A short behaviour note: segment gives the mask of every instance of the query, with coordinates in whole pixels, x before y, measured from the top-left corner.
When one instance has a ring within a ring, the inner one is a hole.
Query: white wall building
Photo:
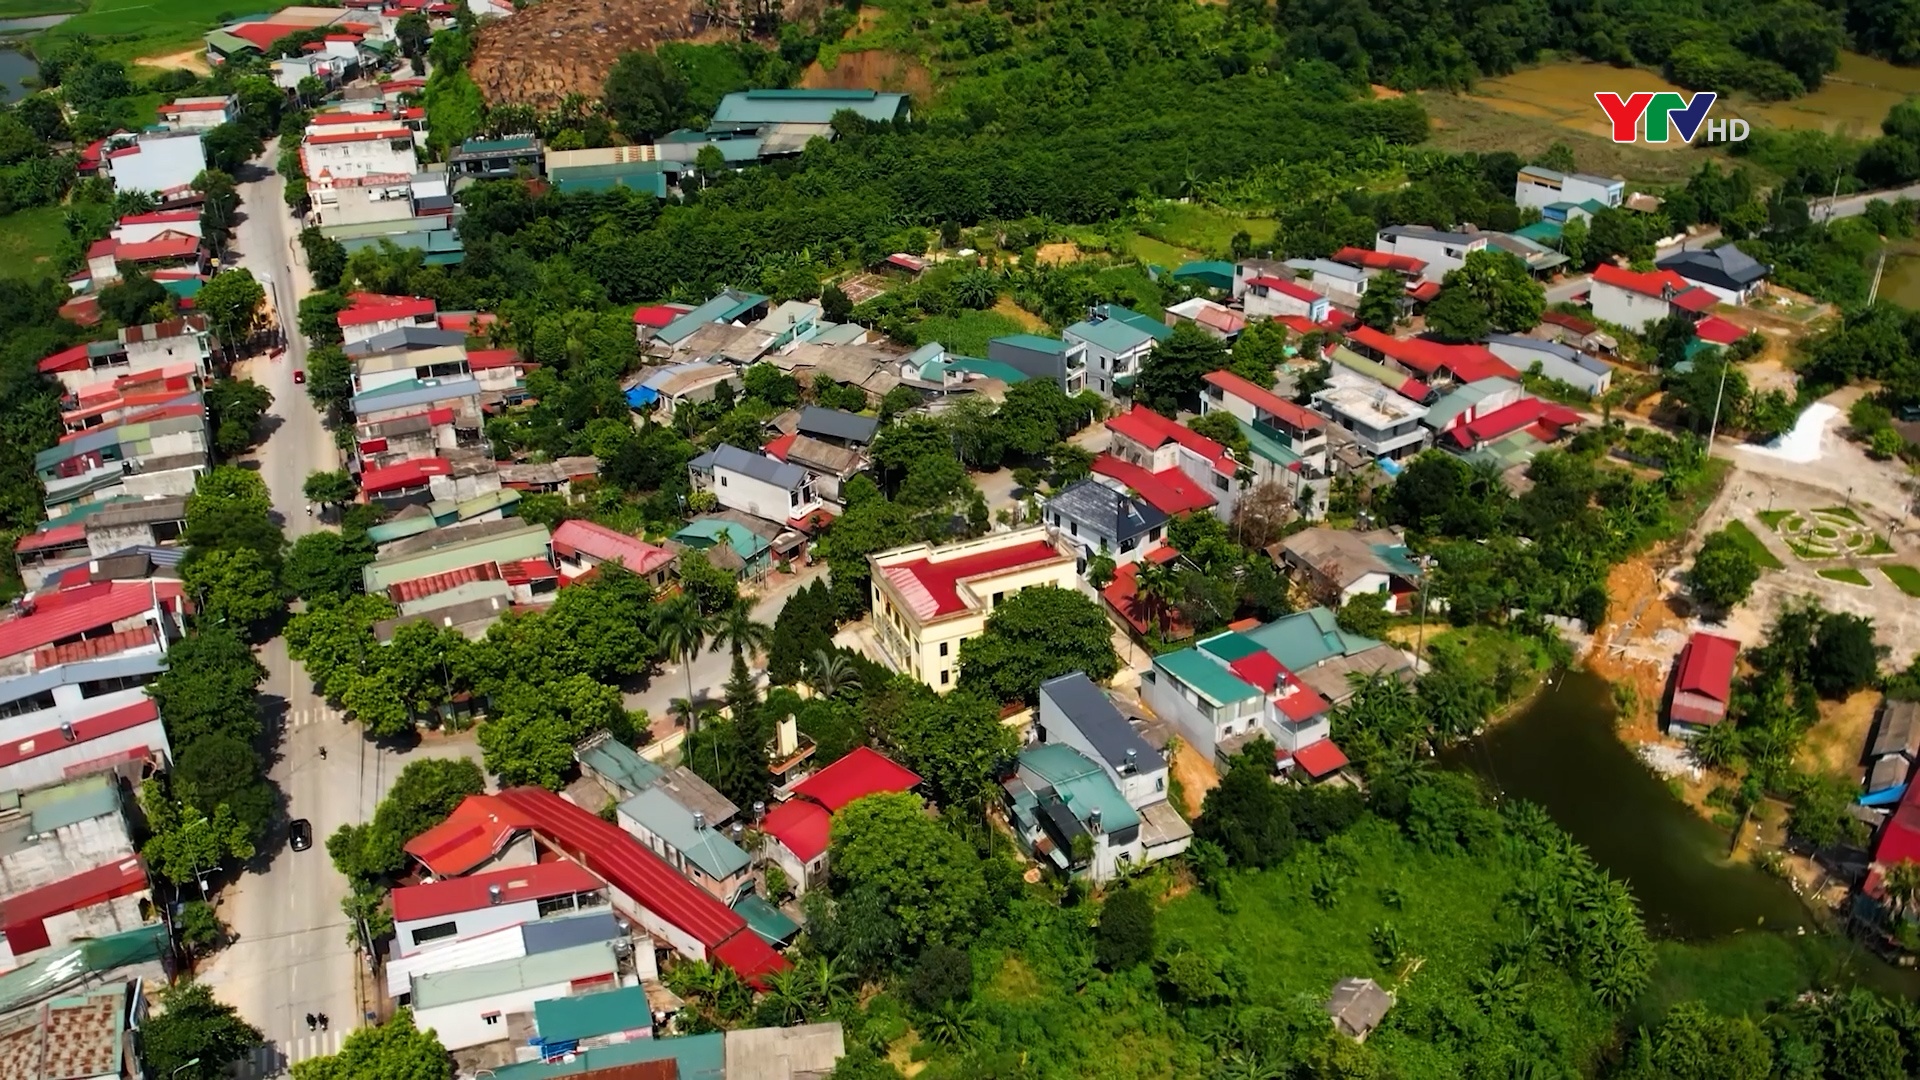
[[[531,1012],[536,1002],[617,988],[620,963],[612,942],[592,942],[570,948],[485,964],[461,970],[420,975],[413,979],[411,994],[416,1024],[423,1030],[434,1030],[447,1050],[454,1051],[508,1039],[507,1015]]]
[[[721,506],[775,522],[796,521],[822,507],[811,477],[806,469],[724,444],[688,463],[693,490],[712,492]]]
[[[1420,259],[1427,264],[1422,277],[1429,281],[1441,281],[1447,272],[1462,266],[1467,255],[1487,248],[1491,239],[1485,235],[1445,231],[1419,226],[1390,226],[1377,232],[1375,250]]]
[[[132,143],[106,152],[102,160],[103,169],[118,190],[147,192],[159,195],[181,195],[207,167],[202,139],[199,131],[187,130],[175,132],[150,132],[136,136]]]
[[[1305,318],[1315,323],[1323,322],[1329,315],[1330,305],[1329,297],[1297,283],[1269,277],[1260,277],[1247,282],[1243,297],[1243,310],[1249,319],[1292,316]]]
[[[1624,181],[1582,173],[1567,173],[1537,165],[1531,165],[1520,169],[1515,182],[1514,200],[1519,206],[1540,209],[1559,203],[1579,204],[1590,200],[1599,202],[1607,207],[1619,207],[1624,199]]]

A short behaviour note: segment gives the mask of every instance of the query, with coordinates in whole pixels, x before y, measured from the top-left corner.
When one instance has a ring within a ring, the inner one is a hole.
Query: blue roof
[[[745,869],[750,861],[748,854],[719,830],[703,823],[696,824],[693,812],[678,802],[662,788],[651,786],[619,805],[620,811],[676,850],[711,878],[724,880]]]
[[[670,345],[685,339],[701,326],[713,323],[730,323],[751,309],[769,301],[767,296],[725,288],[721,293],[669,323],[656,334],[656,338]]]
[[[652,388],[643,385],[631,388],[626,391],[626,399],[630,407],[636,409],[643,409],[651,406],[659,400],[659,394]]]

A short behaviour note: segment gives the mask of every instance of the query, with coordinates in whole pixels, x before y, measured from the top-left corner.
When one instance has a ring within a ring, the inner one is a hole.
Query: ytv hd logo
[[[1718,98],[1714,92],[1697,92],[1690,102],[1674,92],[1637,92],[1624,99],[1614,92],[1595,92],[1595,98],[1611,122],[1613,142],[1634,144],[1641,119],[1645,118],[1645,141],[1654,144],[1668,143],[1670,127],[1685,142],[1692,142],[1704,126],[1706,142],[1744,141],[1750,132],[1747,122],[1737,118],[1706,121],[1706,115]]]

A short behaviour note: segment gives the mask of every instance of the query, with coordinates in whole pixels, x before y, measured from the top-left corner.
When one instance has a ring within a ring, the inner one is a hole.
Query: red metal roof
[[[1274,416],[1297,429],[1310,431],[1323,429],[1327,422],[1324,417],[1284,399],[1240,376],[1223,370],[1208,373],[1203,377],[1205,382],[1241,399]]]
[[[15,547],[16,553],[23,553],[72,543],[85,541],[85,529],[83,524],[69,524],[26,535],[18,540]]]
[[[1195,323],[1213,328],[1227,335],[1238,333],[1245,328],[1247,320],[1242,314],[1220,307],[1209,306],[1201,308],[1191,320]]]
[[[794,441],[799,437],[798,432],[794,432],[779,437],[767,443],[763,448],[765,453],[783,462],[787,460],[787,453]]]
[[[119,243],[113,253],[117,262],[141,262],[192,258],[199,254],[202,242],[199,237],[175,232],[165,232],[149,240],[136,243]]]
[[[1144,406],[1135,403],[1129,411],[1109,419],[1105,423],[1109,430],[1120,434],[1149,449],[1157,449],[1171,442],[1180,444],[1208,461],[1218,473],[1231,476],[1236,470],[1226,448],[1220,444]]]
[[[1430,377],[1444,369],[1451,372],[1463,382],[1473,382],[1492,377],[1518,378],[1518,372],[1481,345],[1449,345],[1418,338],[1397,338],[1361,324],[1348,331],[1348,337],[1355,344],[1365,347]]]
[[[747,925],[742,917],[674,871],[655,853],[614,825],[542,788],[520,787],[501,791],[498,797],[533,821],[535,830],[592,867],[629,898],[699,941],[709,954],[732,967],[745,981],[756,985],[767,975],[790,966]]]
[[[1693,287],[1674,296],[1671,301],[1672,305],[1688,312],[1698,314],[1709,311],[1719,303],[1718,298],[1706,288]]]
[[[1285,669],[1273,655],[1262,650],[1251,653],[1229,664],[1228,668],[1234,675],[1265,693],[1271,693],[1284,679]]]
[[[1563,327],[1583,335],[1595,333],[1599,328],[1596,324],[1569,314],[1552,311],[1547,311],[1542,314],[1541,318],[1543,322]]]
[[[125,216],[119,219],[118,224],[122,226],[150,224],[189,223],[200,221],[200,212],[195,210],[176,210],[174,211],[161,211]]]
[[[1333,261],[1367,269],[1391,270],[1407,274],[1416,275],[1424,272],[1428,264],[1423,260],[1410,256],[1351,247],[1343,247],[1331,256]]]
[[[1558,427],[1570,426],[1580,421],[1579,414],[1564,406],[1534,398],[1527,397],[1447,431],[1447,436],[1460,446],[1470,448],[1505,436],[1539,422]]]
[[[180,596],[182,587],[179,582],[114,582],[78,591],[71,600],[40,597],[36,612],[0,622],[0,657],[14,656],[107,627],[150,610],[155,595],[165,602]]]
[[[510,585],[526,584],[530,582],[557,578],[560,574],[549,563],[537,558],[530,558],[504,564],[500,568],[503,580]]]
[[[1608,263],[1603,263],[1594,270],[1592,277],[1595,282],[1656,298],[1664,296],[1667,288],[1678,294],[1694,288],[1675,271],[1665,270],[1637,272]]]
[[[1730,345],[1749,335],[1749,331],[1727,320],[1717,316],[1707,316],[1694,325],[1694,332],[1701,340],[1720,345]]]
[[[1677,663],[1675,690],[1703,695],[1724,704],[1730,700],[1730,687],[1735,661],[1740,647],[1738,642],[1728,638],[1703,632],[1694,634],[1683,649]]]
[[[323,145],[375,141],[383,139],[412,139],[412,134],[409,129],[402,127],[362,131],[328,132],[305,136],[304,143],[310,145]]]
[[[377,303],[369,302],[369,294],[354,294],[350,297],[356,305],[337,314],[338,325],[344,328],[398,319],[405,319],[434,314],[436,309],[435,300],[424,298],[380,297]]]
[[[361,487],[364,492],[372,494],[419,485],[426,482],[429,477],[448,475],[451,471],[451,463],[447,459],[436,457],[409,460],[392,465],[365,470],[361,477]]]
[[[396,603],[402,603],[437,594],[471,582],[500,579],[501,573],[496,563],[484,562],[456,570],[395,583],[387,588],[389,599]]]
[[[0,903],[0,930],[5,932],[16,953],[25,953],[16,935],[18,929],[52,916],[74,911],[147,890],[149,886],[144,864],[138,856],[130,856],[18,894]]]
[[[356,123],[389,122],[396,118],[391,114],[384,112],[330,112],[313,115],[308,121],[309,126],[332,126]]]
[[[180,101],[169,103],[161,108],[160,113],[174,113],[208,111],[224,111],[228,105],[224,99],[219,101],[200,101],[196,102]]]
[[[1441,283],[1432,281],[1424,281],[1408,289],[1408,294],[1418,302],[1430,302],[1438,296],[1442,289]]]
[[[826,851],[829,845],[831,817],[826,810],[814,802],[804,799],[791,799],[777,805],[768,812],[761,824],[762,831],[782,842],[801,862],[809,861]]]
[[[1177,467],[1154,473],[1141,466],[1126,462],[1109,453],[1102,453],[1093,462],[1092,471],[1119,481],[1161,512],[1172,515],[1210,508],[1217,500]]]
[[[633,317],[635,324],[655,329],[662,329],[689,309],[664,304],[662,305],[641,306],[635,310]]]
[[[871,748],[862,746],[856,749],[797,784],[792,790],[793,795],[814,799],[832,813],[860,798],[875,794],[905,792],[920,783],[922,777]]]
[[[1312,778],[1319,779],[1343,768],[1350,762],[1342,750],[1330,739],[1322,739],[1299,749],[1291,756]]]
[[[157,632],[148,624],[142,627],[41,649],[34,655],[34,669],[41,670],[58,665],[105,657],[154,644]],[[90,566],[84,563],[72,569],[86,572],[87,578],[91,576]],[[80,583],[86,583],[86,578],[82,578]]]
[[[156,703],[149,698],[106,712],[71,722],[74,738],[69,741],[59,726],[21,739],[0,745],[0,767],[10,766],[74,745],[81,744],[157,721],[159,717]]]
[[[1275,316],[1273,320],[1279,322],[1295,333],[1303,335],[1313,333],[1323,329],[1322,326],[1302,316],[1288,315]]]
[[[1323,295],[1302,285],[1277,278],[1263,276],[1249,279],[1246,285],[1271,290],[1307,303],[1326,299]]]
[[[1885,825],[1874,849],[1874,862],[1889,866],[1902,861],[1912,860],[1920,861],[1920,782],[1910,782],[1894,812]]]
[[[437,877],[452,877],[464,874],[496,855],[517,833],[530,829],[532,822],[491,795],[477,794],[465,798],[444,821],[407,842],[403,849]]]
[[[230,32],[256,46],[264,51],[281,38],[293,33],[302,28],[268,22],[254,22],[233,25],[229,28]]]
[[[1169,608],[1163,613],[1152,612],[1140,601],[1137,591],[1137,579],[1140,563],[1129,563],[1119,567],[1110,583],[1102,592],[1103,597],[1112,609],[1138,633],[1144,635],[1149,631],[1151,623],[1160,622],[1166,627],[1165,636],[1171,639],[1182,638],[1192,633],[1192,626],[1184,621],[1176,608]],[[1177,550],[1168,545],[1163,545],[1146,554],[1145,560],[1164,565],[1179,556]]]
[[[513,349],[471,350],[467,356],[469,371],[481,371],[514,366],[521,362],[520,354]]]
[[[518,866],[466,877],[459,877],[395,889],[391,894],[394,919],[403,922],[453,915],[491,906],[490,886],[499,885],[501,892],[500,904],[506,904],[551,898],[603,889],[605,884],[587,869],[572,861],[558,860],[531,866]]]
[[[621,560],[627,569],[637,574],[646,575],[673,561],[673,553],[637,538],[585,520],[570,519],[561,523],[551,536],[555,553],[570,558],[583,554],[601,562]]]
[[[964,610],[966,605],[959,595],[957,585],[960,580],[1007,571],[1049,560],[1072,560],[1044,540],[1035,540],[972,555],[940,560],[921,558],[885,567],[882,573],[898,587],[904,579],[918,585],[933,607],[924,611],[918,603],[912,605],[922,619],[938,618]]]

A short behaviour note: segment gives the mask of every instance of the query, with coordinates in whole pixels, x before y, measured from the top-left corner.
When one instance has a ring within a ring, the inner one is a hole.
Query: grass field
[[[1736,520],[1728,522],[1724,531],[1744,548],[1753,559],[1756,565],[1766,569],[1780,570],[1784,568],[1784,563],[1766,547],[1764,543],[1742,522]]]
[[[1920,70],[1898,67],[1884,61],[1844,52],[1837,70],[1828,76],[1819,91],[1790,101],[1771,103],[1738,102],[1734,110],[1754,124],[1765,123],[1775,127],[1826,130],[1865,138],[1880,134],[1880,124],[1890,108],[1908,96],[1920,93]]]
[[[274,11],[289,6],[292,0],[167,0],[162,4],[145,0],[92,0],[82,12],[46,33],[51,37],[90,36],[104,55],[127,60],[155,53],[190,46],[218,24],[243,16]],[[12,0],[24,4],[33,0]]]
[[[28,18],[82,12],[86,6],[83,0],[0,0],[0,19]]]
[[[1142,233],[1171,246],[1215,257],[1229,257],[1233,236],[1246,231],[1257,249],[1264,246],[1272,239],[1274,227],[1271,219],[1245,216],[1199,204],[1167,203],[1155,210],[1152,220],[1141,228]]]
[[[67,234],[64,222],[65,208],[58,206],[26,209],[0,218],[0,275],[18,279],[34,279],[55,276],[59,270],[52,257]]]
[[[988,311],[970,311],[958,315],[933,317],[921,321],[915,328],[922,343],[938,341],[951,353],[978,358],[986,357],[987,343],[991,338],[1028,332],[1029,327],[1004,314]]]
[[[1825,579],[1861,587],[1871,588],[1871,582],[1862,572],[1856,569],[1847,567],[1821,569],[1816,571],[1819,576]]]
[[[1910,597],[1920,598],[1920,570],[1910,566],[1895,564],[1880,567],[1881,571],[1897,588]]]
[[[1128,246],[1131,254],[1144,263],[1155,264],[1169,270],[1174,269],[1186,262],[1200,258],[1202,253],[1196,250],[1178,247],[1146,235],[1135,234],[1130,240]]]

